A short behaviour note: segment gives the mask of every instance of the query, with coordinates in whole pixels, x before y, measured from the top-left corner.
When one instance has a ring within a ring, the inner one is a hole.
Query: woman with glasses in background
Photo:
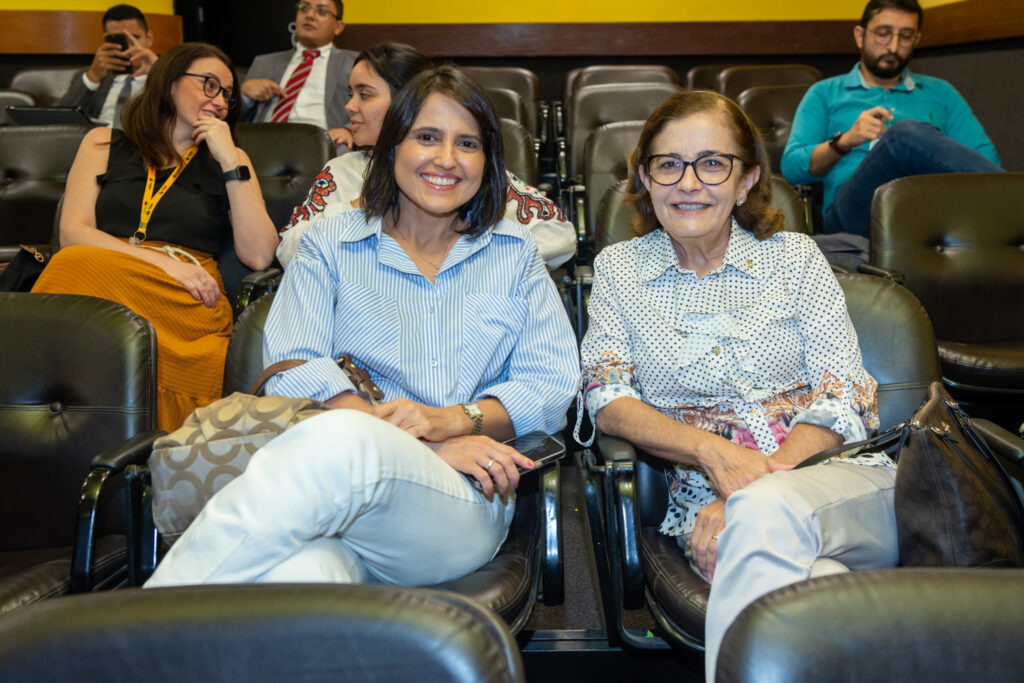
[[[153,323],[158,343],[158,428],[175,430],[195,407],[207,404],[220,396],[225,355],[232,326],[232,314],[213,255],[232,239],[239,261],[256,270],[271,264],[278,241],[248,155],[234,144],[233,131],[237,117],[234,70],[228,57],[217,47],[200,43],[186,43],[170,49],[154,64],[143,91],[123,105],[123,131],[95,127],[84,138],[68,176],[60,221],[60,251],[55,254],[32,291],[89,295],[124,304]]]
[[[892,493],[895,466],[883,453],[794,470],[793,465],[826,448],[861,439],[877,427],[876,383],[863,367],[856,334],[847,313],[844,296],[821,251],[808,236],[783,231],[781,211],[770,208],[770,168],[762,140],[750,120],[731,100],[710,91],[691,91],[671,96],[648,118],[630,162],[630,195],[637,210],[636,239],[606,247],[597,258],[589,307],[590,325],[582,346],[583,390],[591,417],[603,433],[619,436],[668,461],[669,505],[659,531],[675,538],[695,569],[711,584],[705,631],[707,681],[713,681],[717,650],[725,631],[743,607],[769,591],[816,574],[896,565],[897,552]]]

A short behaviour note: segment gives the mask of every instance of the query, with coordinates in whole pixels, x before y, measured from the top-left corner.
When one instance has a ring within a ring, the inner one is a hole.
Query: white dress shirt
[[[320,50],[320,54],[313,62],[311,71],[297,98],[289,115],[288,122],[312,124],[326,130],[328,128],[326,118],[326,90],[327,66],[333,45],[329,43],[314,49]],[[279,84],[283,89],[294,71],[303,60],[302,52],[310,50],[297,44],[291,59]],[[270,120],[274,108],[268,108],[266,120]]]
[[[108,125],[113,125],[116,114],[117,101],[126,80],[131,74],[118,74],[114,79],[97,119]],[[131,96],[137,95],[144,87],[146,80],[146,74],[133,78],[131,86]],[[101,84],[94,83],[83,73],[81,78],[85,86],[91,91],[96,91]]]

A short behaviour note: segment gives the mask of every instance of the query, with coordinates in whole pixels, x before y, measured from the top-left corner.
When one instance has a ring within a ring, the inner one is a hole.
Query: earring
[[[745,202],[745,198],[740,197],[742,198],[737,199],[735,205],[738,207],[742,206]]]

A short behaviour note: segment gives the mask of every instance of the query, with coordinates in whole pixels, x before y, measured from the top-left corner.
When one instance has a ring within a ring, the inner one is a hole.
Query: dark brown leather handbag
[[[976,567],[981,566],[1024,566],[1024,510],[1016,490],[998,457],[988,446],[972,425],[969,418],[939,383],[930,385],[928,400],[916,411],[908,426],[906,438],[900,449],[895,486],[895,506],[900,557],[902,566]]]
[[[937,381],[929,386],[929,396],[910,420],[865,441],[842,445],[810,457],[796,467],[811,466],[835,457],[855,457],[862,453],[885,450],[897,463],[894,497],[900,561],[901,566],[968,567],[995,566],[1024,566],[1024,502],[1000,460],[972,425],[970,419]]]

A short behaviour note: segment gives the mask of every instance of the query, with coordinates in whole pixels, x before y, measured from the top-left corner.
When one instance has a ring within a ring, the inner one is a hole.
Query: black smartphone
[[[104,41],[107,43],[117,44],[122,51],[127,50],[129,46],[129,42],[127,36],[123,33],[109,33],[104,35]],[[114,72],[119,74],[124,73],[131,73],[132,69],[130,64],[121,70]]]
[[[564,457],[566,450],[564,443],[559,439],[542,432],[532,432],[505,442],[523,455],[534,461],[535,467],[531,469],[518,466],[518,471],[522,474],[537,471],[546,465],[557,461]]]

